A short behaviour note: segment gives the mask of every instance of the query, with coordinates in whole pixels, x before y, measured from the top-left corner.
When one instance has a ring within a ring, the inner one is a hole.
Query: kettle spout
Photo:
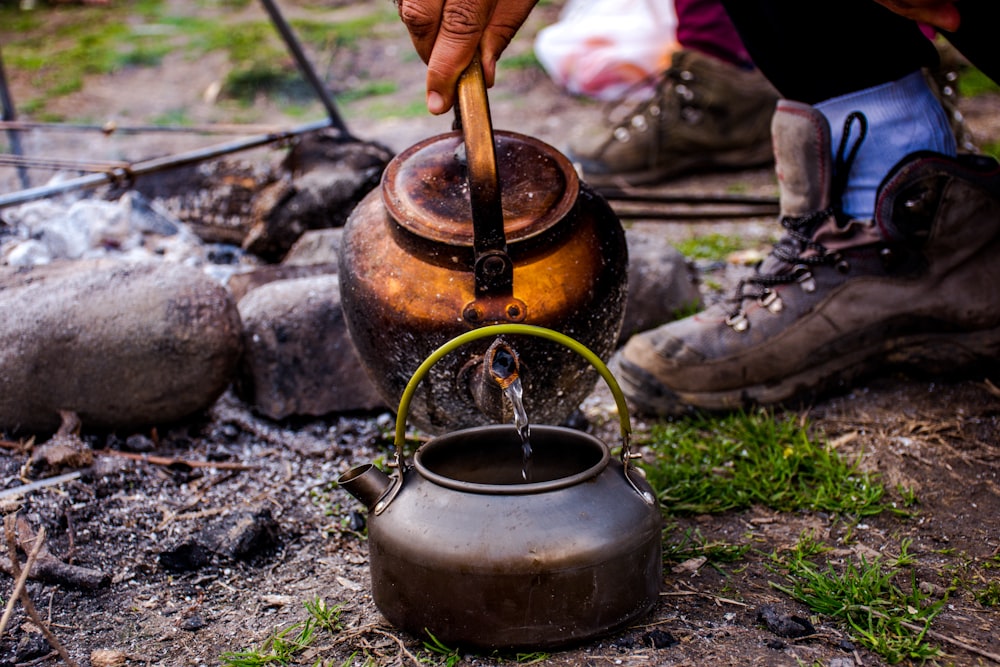
[[[391,485],[391,478],[374,465],[370,463],[352,468],[338,477],[337,484],[366,506],[371,511],[389,489]]]
[[[520,358],[514,349],[501,338],[497,338],[487,349],[476,369],[469,377],[469,390],[478,409],[485,415],[498,422],[510,421],[503,397],[505,390],[520,376]]]

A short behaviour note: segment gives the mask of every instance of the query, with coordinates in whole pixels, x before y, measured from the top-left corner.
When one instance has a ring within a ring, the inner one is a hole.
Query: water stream
[[[492,347],[492,357],[490,361],[490,373],[500,386],[505,397],[510,401],[514,415],[514,425],[521,439],[522,451],[522,479],[527,482],[531,482],[532,450],[530,439],[530,426],[523,402],[523,388],[518,371],[518,359],[512,350],[504,345]]]

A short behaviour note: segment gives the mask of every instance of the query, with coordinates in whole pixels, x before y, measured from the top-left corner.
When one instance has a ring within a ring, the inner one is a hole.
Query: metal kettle
[[[459,80],[456,118],[462,129],[427,139],[398,154],[385,169],[381,184],[354,209],[346,224],[340,254],[340,291],[346,323],[365,369],[388,404],[394,406],[419,362],[444,342],[472,329],[497,323],[525,323],[563,331],[606,358],[612,353],[623,321],[626,293],[627,250],[623,228],[606,201],[580,181],[567,157],[541,141],[515,132],[493,131],[481,65],[476,59]],[[498,395],[482,377],[482,345],[441,364],[414,399],[410,420],[430,434],[476,425],[506,421]],[[528,340],[519,348],[523,361],[525,390],[533,396],[533,412],[545,423],[561,423],[593,388],[597,376],[578,357],[547,341]]]
[[[368,538],[373,600],[386,619],[401,629],[451,644],[490,649],[548,649],[580,641],[623,627],[649,611],[658,599],[662,576],[662,520],[654,493],[639,470],[632,465],[628,439],[631,430],[625,400],[613,376],[595,353],[560,333],[540,327],[512,324],[489,326],[463,334],[439,348],[420,365],[404,391],[397,414],[395,470],[391,478],[372,464],[359,465],[340,476],[337,483],[369,507]],[[591,435],[560,426],[532,426],[530,432],[532,477],[524,481],[521,437],[513,425],[478,426],[435,437],[417,449],[410,467],[402,459],[407,414],[418,383],[441,361],[463,346],[499,334],[537,337],[568,348],[596,369],[609,385],[618,405],[622,439],[621,457],[612,457],[607,445]]]

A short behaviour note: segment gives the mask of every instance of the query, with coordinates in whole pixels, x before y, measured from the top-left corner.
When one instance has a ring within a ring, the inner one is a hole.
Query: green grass
[[[745,247],[745,242],[740,237],[714,233],[710,233],[691,237],[691,238],[674,243],[676,249],[688,259],[696,260],[717,261],[725,260],[728,255]]]
[[[265,18],[235,23],[214,20],[210,17],[170,14],[170,7],[161,0],[141,0],[133,3],[95,7],[82,5],[42,5],[31,11],[22,11],[14,4],[0,6],[0,40],[6,69],[26,72],[31,78],[33,97],[16,100],[19,114],[51,121],[68,120],[46,112],[46,106],[53,100],[82,90],[87,76],[109,74],[131,67],[156,67],[172,51],[194,60],[222,50],[233,65],[223,83],[222,96],[246,107],[259,96],[268,96],[292,105],[314,97],[274,26]],[[393,6],[376,5],[369,14],[347,20],[330,21],[303,19],[289,21],[299,40],[319,53],[333,53],[354,47],[360,39],[398,21]],[[380,83],[354,96],[376,95],[394,91]],[[225,4],[234,7],[247,4],[245,0],[231,0]]]
[[[909,660],[926,660],[940,655],[940,650],[927,642],[926,635],[931,623],[946,604],[945,600],[933,601],[919,589],[915,576],[905,569],[910,563],[905,540],[900,547],[900,556],[894,559],[877,557],[870,560],[863,557],[842,561],[826,560],[827,548],[809,536],[803,536],[791,550],[771,555],[770,568],[785,579],[780,583],[772,582],[772,586],[808,606],[813,612],[836,618],[849,628],[851,636],[862,645],[894,664]]]
[[[320,597],[303,603],[309,615],[305,620],[291,625],[275,632],[259,648],[223,653],[219,658],[223,667],[259,667],[267,665],[285,665],[292,664],[295,658],[312,646],[317,637],[317,630],[335,635],[341,630],[340,617],[342,605],[330,607]]]
[[[780,511],[817,510],[857,516],[876,514],[883,510],[884,487],[874,476],[859,470],[856,464],[846,460],[821,440],[811,435],[807,424],[800,424],[796,416],[779,416],[767,411],[762,410],[715,417],[697,415],[654,425],[647,439],[641,443],[647,447],[654,460],[646,458],[642,465],[666,512],[680,515],[741,510],[758,504]]]
[[[967,68],[962,70],[958,78],[958,92],[960,97],[974,97],[982,94],[1000,92],[1000,87],[976,68]]]

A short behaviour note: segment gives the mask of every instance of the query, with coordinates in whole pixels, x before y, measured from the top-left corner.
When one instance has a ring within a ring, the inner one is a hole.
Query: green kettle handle
[[[584,357],[598,372],[610,388],[618,409],[622,443],[621,457],[626,479],[638,494],[648,501],[648,494],[639,489],[628,473],[633,457],[630,447],[631,425],[625,398],[616,379],[601,359],[585,345],[566,335],[550,329],[534,325],[510,323],[486,326],[469,331],[454,338],[441,346],[425,359],[412,375],[402,394],[397,413],[394,444],[396,449],[395,456],[396,478],[393,490],[387,495],[385,503],[380,503],[384,508],[400,488],[403,474],[402,451],[405,441],[406,422],[411,401],[419,383],[433,366],[443,357],[466,343],[487,337],[507,334],[514,335],[531,335],[562,344]]]

